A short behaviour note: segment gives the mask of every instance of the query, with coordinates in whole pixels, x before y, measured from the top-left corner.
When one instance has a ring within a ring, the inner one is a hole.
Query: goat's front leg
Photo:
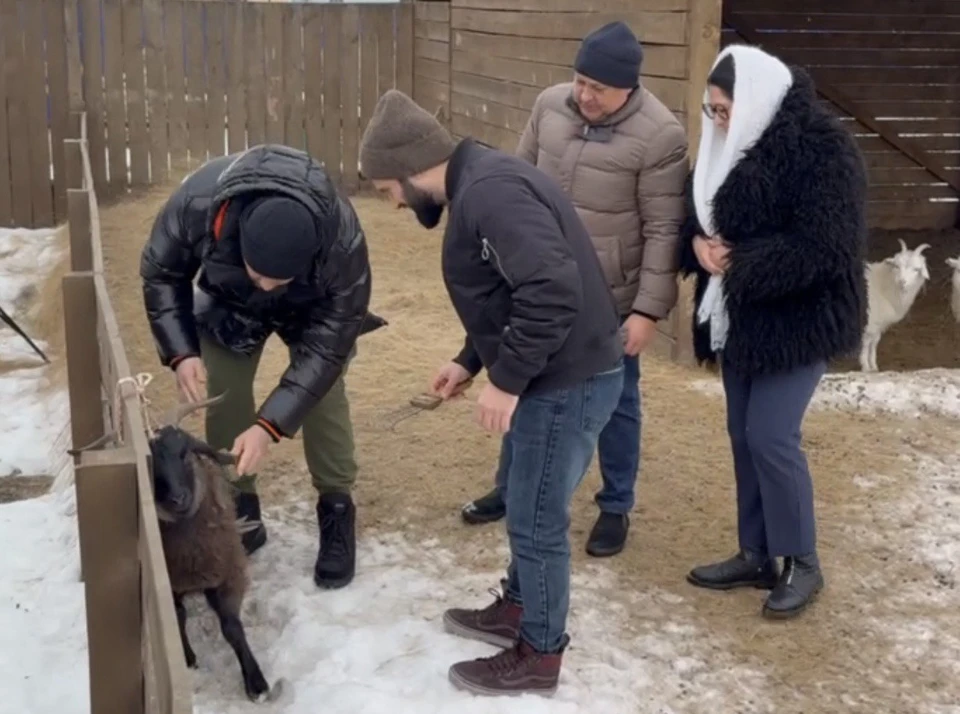
[[[219,589],[208,589],[203,591],[210,606],[215,612],[219,619],[223,636],[235,651],[240,665],[246,694],[251,700],[258,701],[265,695],[269,693],[269,687],[263,675],[260,667],[250,648],[238,613],[232,605],[232,599],[228,597]]]
[[[882,335],[874,335],[871,341],[870,356],[870,372],[879,372],[877,358],[878,346]]]
[[[180,634],[185,657],[188,668],[197,668],[197,663],[196,656],[190,645],[186,631],[186,610],[183,601],[183,596],[175,593],[173,596]]]

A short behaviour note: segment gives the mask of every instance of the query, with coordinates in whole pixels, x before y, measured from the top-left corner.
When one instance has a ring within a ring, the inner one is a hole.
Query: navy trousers
[[[826,369],[824,362],[804,367],[785,373],[751,378],[739,377],[724,362],[722,372],[727,408],[727,425],[732,447],[736,475],[739,543],[743,550],[772,557],[797,556],[814,553],[816,549],[816,532],[812,481],[805,455],[801,447],[801,425],[809,403]]]

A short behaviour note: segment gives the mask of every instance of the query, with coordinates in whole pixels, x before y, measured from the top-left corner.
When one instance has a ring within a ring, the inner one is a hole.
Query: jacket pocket
[[[626,284],[626,277],[623,266],[623,258],[620,242],[616,237],[603,242],[601,246],[598,247],[597,252],[605,279],[609,287],[619,287]]]

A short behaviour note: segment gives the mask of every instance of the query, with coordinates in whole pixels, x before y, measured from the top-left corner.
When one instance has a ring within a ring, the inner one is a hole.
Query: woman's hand
[[[726,261],[728,249],[718,239],[709,239],[703,236],[696,236],[693,241],[693,248],[698,261],[705,271],[713,275],[719,275],[723,273],[725,268],[725,263],[722,265],[717,262],[718,255],[722,260]],[[722,248],[722,253],[717,250]]]

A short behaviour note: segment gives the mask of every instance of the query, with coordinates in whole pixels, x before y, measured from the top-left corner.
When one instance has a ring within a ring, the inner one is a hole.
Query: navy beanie
[[[257,273],[270,279],[285,280],[306,274],[312,265],[319,243],[315,221],[309,210],[299,201],[283,196],[267,196],[256,200],[246,207],[240,217],[239,226],[241,249],[244,261]]]
[[[636,36],[628,26],[620,20],[605,25],[593,31],[584,38],[575,60],[574,67],[576,72],[604,85],[625,89],[634,89],[638,84],[643,55],[641,46]]]

